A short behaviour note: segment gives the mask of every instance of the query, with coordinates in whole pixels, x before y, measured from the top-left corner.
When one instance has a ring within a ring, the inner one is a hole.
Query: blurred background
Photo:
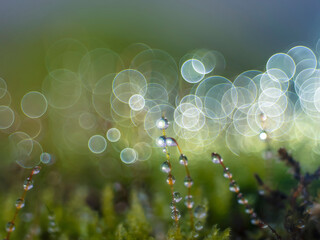
[[[233,76],[243,71],[262,67],[270,56],[277,52],[287,50],[294,45],[303,44],[309,47],[314,47],[319,37],[319,29],[320,17],[318,13],[320,2],[313,0],[307,2],[285,0],[280,2],[276,0],[258,2],[253,0],[239,2],[235,0],[225,1],[204,0],[200,1],[181,0],[171,1],[141,1],[103,0],[99,1],[71,0],[41,1],[32,0],[27,2],[14,0],[1,3],[0,13],[1,41],[0,51],[1,55],[1,76],[11,84],[19,83],[26,87],[31,88],[41,81],[45,75],[44,63],[43,59],[48,48],[54,42],[63,38],[74,38],[97,44],[103,44],[115,51],[119,52],[132,43],[140,42],[166,51],[177,59],[181,57],[187,52],[196,48],[204,48],[217,50],[223,54],[227,62],[227,75]]]
[[[148,0],[104,0],[98,1],[68,0],[43,1],[39,0],[19,1],[14,0],[0,2],[0,77],[5,79],[10,92],[12,109],[22,115],[20,104],[22,98],[28,91],[41,91],[42,83],[48,74],[47,54],[52,45],[62,39],[73,39],[82,43],[89,50],[97,48],[108,48],[120,55],[132,43],[143,43],[153,49],[160,49],[169,53],[177,64],[184,55],[192,50],[202,48],[219,51],[224,57],[226,64],[225,71],[221,74],[233,81],[238,74],[250,69],[265,70],[265,65],[270,56],[277,52],[286,52],[295,45],[303,45],[314,49],[320,36],[320,2],[316,0],[306,2],[296,0],[242,1],[232,0],[228,1],[206,0],[195,1],[187,0],[164,0],[160,1]],[[83,135],[72,135],[73,140],[79,137],[79,143],[75,148],[61,147],[64,143],[59,140],[64,133],[62,129],[63,118],[54,118],[61,113],[49,112],[41,120],[41,132],[37,137],[44,150],[52,155],[52,163],[44,168],[42,175],[35,180],[35,190],[27,198],[36,200],[27,205],[21,221],[25,221],[25,226],[32,225],[45,215],[46,205],[57,212],[62,219],[64,207],[72,205],[73,197],[79,196],[90,210],[101,211],[101,190],[108,184],[112,186],[115,192],[115,210],[121,220],[128,208],[131,189],[137,189],[147,196],[146,202],[156,206],[153,213],[157,227],[154,234],[158,239],[163,239],[163,235],[156,233],[166,230],[171,220],[169,210],[170,198],[168,186],[164,183],[166,176],[160,173],[159,166],[165,159],[160,149],[154,148],[151,159],[130,165],[123,164],[119,159],[119,149],[128,143],[121,143],[112,149],[109,142],[105,154],[96,156],[87,149],[87,139],[80,141]],[[245,237],[247,229],[251,228],[247,218],[236,204],[234,196],[228,191],[228,185],[222,177],[222,171],[219,166],[213,166],[210,162],[210,172],[208,166],[190,162],[190,169],[195,181],[195,200],[202,203],[209,202],[208,226],[216,223],[223,228],[231,226],[236,236]],[[236,156],[230,152],[223,142],[218,139],[213,147],[223,153],[225,159],[230,159],[228,164],[249,198],[258,205],[262,203],[257,194],[257,186],[252,174],[256,172],[266,178],[273,187],[289,191],[294,182],[284,165],[274,161],[267,162],[262,157],[267,147],[265,143],[258,142],[253,154]],[[21,186],[29,171],[15,163],[7,145],[7,139],[12,130],[0,132],[0,195],[1,209],[6,208],[6,214],[1,215],[0,222],[4,227],[14,210],[13,203],[22,191]],[[299,158],[305,158],[307,162],[302,168],[311,171],[318,165],[318,155],[310,150],[309,142],[294,142],[284,143]],[[25,122],[22,116],[22,130],[37,132],[37,124]],[[100,121],[102,134],[118,124]],[[213,150],[209,149],[204,152],[190,155],[199,162]],[[134,141],[136,134],[134,130],[124,134],[127,142]],[[176,177],[182,186],[185,171],[181,169],[176,171]],[[258,207],[258,212],[267,218],[266,209]],[[70,217],[70,221],[59,227],[66,230],[74,218]],[[22,236],[26,234],[28,227],[17,229]],[[271,143],[273,151],[279,147],[278,143]],[[178,152],[172,152],[172,157],[178,159]],[[64,110],[63,115],[69,115]],[[181,192],[186,190],[181,186]],[[70,237],[74,233],[70,230]]]

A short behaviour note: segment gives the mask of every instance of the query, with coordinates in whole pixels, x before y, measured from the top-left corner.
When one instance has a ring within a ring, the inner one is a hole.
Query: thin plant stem
[[[174,219],[176,226],[178,232],[180,228],[179,219],[177,214],[177,210],[176,203],[174,197],[174,189],[173,182],[169,182],[172,198],[173,209],[174,213]],[[165,144],[165,150],[167,162],[170,170],[169,169],[168,178],[172,180],[172,176],[173,178],[172,171],[172,167],[170,159],[170,155],[168,151],[168,148]],[[166,132],[164,128],[162,131],[163,132],[163,136],[166,137]]]
[[[269,224],[267,224],[264,222],[259,218],[257,218],[257,215],[251,207],[248,202],[244,197],[242,193],[240,192],[240,188],[235,186],[234,191],[237,195],[239,199],[248,211],[247,213],[248,213],[252,216],[250,217],[255,217],[257,222],[254,224],[262,228],[269,228],[269,229],[275,236],[278,240],[282,239],[280,235],[276,232],[276,230],[272,228]],[[223,162],[223,161],[219,154],[217,158],[219,162],[219,163],[222,167],[230,182],[230,184],[234,184],[235,182],[229,170]],[[215,153],[211,154],[214,155],[218,155]]]
[[[191,228],[194,229],[194,219],[192,209],[193,208],[189,208],[188,206],[188,211],[190,216],[190,220]],[[185,171],[186,171],[186,175],[190,180],[191,178],[190,172],[189,170],[187,161],[184,161]],[[176,145],[180,155],[182,156],[184,155],[181,148],[178,143],[174,138],[172,138]],[[191,196],[191,185],[189,185],[187,186],[188,196]]]
[[[35,172],[35,168],[33,168],[28,178],[27,177],[28,181],[27,184],[24,186],[24,190],[20,198],[20,199],[23,205],[25,200],[27,192],[28,191],[31,184],[32,184],[32,180],[34,175],[38,173]],[[12,228],[14,228],[15,223],[19,212],[22,208],[23,207],[16,207],[16,209],[14,215],[12,219],[9,223],[13,224],[12,225]],[[9,240],[12,232],[13,232],[13,229],[12,230],[7,232],[7,236],[6,236],[5,240]],[[40,166],[37,166],[40,172]]]

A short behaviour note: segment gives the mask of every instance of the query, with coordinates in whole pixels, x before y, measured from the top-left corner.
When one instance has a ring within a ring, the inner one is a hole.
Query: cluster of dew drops
[[[243,205],[244,205],[245,209],[245,213],[249,214],[251,220],[249,221],[254,225],[258,226],[261,228],[266,228],[269,226],[266,224],[260,219],[258,217],[254,210],[250,205],[248,201],[244,196],[244,194],[240,192],[240,188],[236,181],[234,180],[231,172],[230,172],[229,168],[225,166],[223,162],[223,158],[217,153],[212,153],[212,162],[215,164],[220,164],[223,168],[223,176],[228,179],[229,179],[230,183],[229,184],[229,190],[234,193],[237,194],[237,200],[238,204]]]
[[[171,164],[169,160],[170,158],[170,154],[167,147],[172,147],[177,146],[176,142],[173,138],[162,135],[157,140],[157,145],[163,148],[163,153],[167,154],[167,160],[161,164],[160,168],[162,172],[168,174],[167,181],[166,179],[167,184],[171,186],[175,183],[175,179],[172,173],[172,168]],[[200,236],[198,232],[202,230],[204,226],[204,220],[206,216],[206,208],[201,205],[197,205],[194,210],[194,216],[197,220],[194,226],[196,231],[193,236],[195,237]],[[174,191],[173,194],[173,200],[171,203],[170,208],[172,209],[171,214],[171,218],[174,220],[178,220],[182,217],[180,213],[176,206],[176,204],[182,200],[182,196],[180,192]],[[157,127],[165,133],[165,130],[170,126],[168,121],[164,116],[156,122]],[[184,204],[188,209],[192,209],[194,206],[194,202],[192,194],[187,194],[184,199]],[[186,176],[184,180],[184,186],[189,188],[193,185],[193,181],[190,176]],[[187,157],[182,153],[179,158],[179,163],[184,166],[188,165],[188,161]]]
[[[41,162],[40,164],[35,166],[31,171],[30,175],[27,177],[23,183],[23,194],[16,200],[15,204],[16,210],[13,219],[6,224],[6,228],[7,234],[8,232],[7,238],[3,239],[5,240],[9,239],[9,234],[15,230],[15,221],[19,211],[25,206],[25,199],[27,192],[33,188],[34,186],[34,182],[33,178],[34,176],[39,174],[41,169],[41,164],[49,164],[51,161],[51,156],[49,153],[43,152],[40,156]]]

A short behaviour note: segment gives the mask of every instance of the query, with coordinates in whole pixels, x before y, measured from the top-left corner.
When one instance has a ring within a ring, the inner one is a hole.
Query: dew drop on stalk
[[[170,171],[170,166],[168,162],[166,161],[162,163],[161,167],[161,171],[165,173],[169,173]]]
[[[167,129],[169,125],[168,120],[165,118],[159,118],[161,119],[157,120],[156,125],[160,130]]]
[[[15,230],[15,226],[13,222],[8,222],[6,226],[6,231],[9,232],[13,232]]]
[[[264,122],[268,119],[267,118],[266,114],[262,113],[261,112],[260,117],[261,121]]]
[[[237,195],[238,203],[243,205],[248,203],[248,200],[245,198],[244,197],[242,193],[240,193]]]
[[[175,179],[174,176],[170,175],[172,176],[168,176],[167,181],[166,179],[167,184],[172,185],[175,183]]]
[[[194,232],[192,236],[194,237],[192,238],[198,238],[199,237],[199,233],[198,232]]]
[[[222,163],[223,161],[223,160],[219,154],[217,153],[212,153],[212,162],[216,164],[219,164],[221,160]]]
[[[305,224],[304,220],[300,219],[299,219],[296,224],[296,227],[300,229],[301,229],[305,228]]]
[[[239,192],[240,190],[240,189],[236,182],[234,180],[230,183],[229,187],[229,190],[232,192]]]
[[[33,187],[33,180],[32,180],[29,178],[27,178],[24,182],[23,187],[26,191],[32,189]]]
[[[187,187],[191,187],[193,185],[193,181],[191,177],[190,176],[186,176],[184,180],[184,185]]]
[[[35,175],[40,173],[41,167],[39,166],[35,166],[32,171],[32,174]]]
[[[182,198],[181,194],[179,192],[175,192],[174,191],[173,196],[175,202],[180,202]]]
[[[17,198],[15,205],[17,209],[20,209],[24,207],[25,205],[25,203],[23,199],[19,198],[18,200]]]
[[[195,224],[195,228],[197,231],[201,231],[203,228],[203,223],[201,221],[197,221]]]
[[[182,165],[188,165],[188,161],[187,157],[183,154],[181,154],[179,158],[179,163]]]
[[[207,214],[206,211],[205,207],[201,205],[199,205],[195,207],[194,212],[194,216],[197,218],[201,219],[205,218]]]
[[[262,130],[259,135],[260,140],[265,141],[266,140],[268,136],[266,132],[267,131]]]
[[[190,209],[193,208],[194,204],[193,197],[191,195],[187,195],[185,198],[184,202],[186,207]]]
[[[165,141],[165,144],[170,147],[174,146],[178,146],[177,145],[176,141],[172,138],[171,137],[167,137]]]
[[[230,168],[225,168],[224,171],[223,176],[226,178],[231,179],[232,177],[232,175],[229,169]]]
[[[251,217],[251,221],[250,219],[251,224],[255,225],[259,225],[260,222],[258,218],[254,217],[252,219]]]
[[[166,145],[166,138],[163,136],[159,136],[161,137],[157,138],[156,142],[157,146],[161,147],[165,147]]]
[[[172,211],[171,213],[171,217],[173,220],[177,220],[175,219],[179,220],[181,216],[181,215],[178,209],[176,209]]]
[[[264,223],[260,223],[260,228],[267,228],[268,226],[268,225]]]
[[[253,214],[254,211],[252,207],[248,205],[245,207],[245,212],[248,214]]]

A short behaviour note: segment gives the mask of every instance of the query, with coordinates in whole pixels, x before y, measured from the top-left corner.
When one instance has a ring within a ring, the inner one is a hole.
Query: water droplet
[[[229,190],[232,192],[239,192],[240,190],[240,189],[236,182],[234,180],[230,183],[229,187]]]
[[[190,176],[186,176],[184,180],[184,185],[189,188],[190,187],[193,185],[193,181],[191,177]]]
[[[262,228],[267,228],[268,226],[268,225],[262,222],[261,221],[259,227]]]
[[[29,190],[33,188],[33,180],[32,180],[29,178],[27,178],[24,182],[23,187],[25,190]]]
[[[205,218],[207,213],[206,212],[206,208],[204,206],[200,205],[199,205],[195,207],[194,212],[194,216],[197,218],[201,219]]]
[[[53,227],[49,227],[48,230],[49,233],[55,233],[59,231],[59,228],[55,226]]]
[[[253,214],[254,212],[253,208],[251,206],[247,205],[246,207],[245,205],[245,212],[248,214]]]
[[[251,224],[255,225],[259,225],[260,221],[258,218],[254,217],[252,217],[250,221],[251,223]]]
[[[268,137],[268,136],[265,130],[262,130],[259,135],[260,140],[265,141]]]
[[[260,116],[261,121],[263,122],[267,120],[267,115],[263,113],[261,113]]]
[[[169,173],[171,169],[171,168],[168,162],[166,161],[162,163],[161,167],[161,171],[165,173]]]
[[[13,232],[15,230],[15,226],[13,222],[8,222],[6,226],[6,231],[9,232]]]
[[[265,195],[265,191],[262,189],[261,189],[258,191],[259,195]]]
[[[248,200],[245,198],[244,197],[242,193],[239,193],[237,196],[239,205],[240,204],[244,204],[242,205],[247,204],[248,204]]]
[[[15,205],[17,209],[20,209],[24,207],[25,205],[25,203],[23,199],[19,198],[18,200],[17,198]]]
[[[170,147],[174,146],[178,146],[177,145],[176,141],[172,138],[171,137],[167,137],[166,139],[166,143],[165,144]]]
[[[161,147],[165,147],[166,145],[166,138],[163,136],[161,136],[157,138],[156,142],[157,146]]]
[[[168,161],[166,161],[162,163],[161,166],[161,171],[165,173],[169,173],[171,169],[169,164]]]
[[[179,220],[181,216],[181,215],[178,209],[176,209],[172,211],[171,214],[171,218],[174,220]]]
[[[220,164],[218,163],[223,162],[223,160],[219,154],[217,153],[212,153],[212,162],[216,164]]]
[[[32,174],[35,175],[40,173],[41,167],[39,166],[35,166],[32,171]]]
[[[230,172],[229,168],[225,168],[224,171],[223,176],[226,178],[231,179],[232,178],[232,174]]]
[[[170,175],[172,176],[168,176],[167,181],[166,179],[167,183],[167,184],[172,185],[175,183],[175,179],[174,176]]]
[[[201,221],[197,221],[195,224],[195,228],[197,231],[201,231],[203,228],[204,227],[202,222]]]
[[[300,229],[306,228],[305,227],[305,221],[303,219],[299,219],[296,224],[296,227]]]
[[[198,238],[200,236],[198,232],[194,232],[193,234],[193,238]]]
[[[159,118],[161,119],[157,120],[156,125],[160,130],[167,129],[169,125],[168,120],[165,118]]]
[[[182,165],[188,165],[188,161],[187,157],[183,154],[181,154],[179,158],[179,163]]]
[[[175,192],[174,191],[173,196],[175,202],[180,202],[182,198],[181,194],[179,192]]]
[[[193,208],[194,204],[193,198],[192,195],[188,195],[185,197],[185,201],[184,202],[186,207],[190,209]]]
[[[167,149],[164,147],[162,151],[164,151],[162,152],[166,154],[167,153]]]
[[[170,208],[172,209],[176,208],[175,204],[176,203],[172,201],[170,204]]]

